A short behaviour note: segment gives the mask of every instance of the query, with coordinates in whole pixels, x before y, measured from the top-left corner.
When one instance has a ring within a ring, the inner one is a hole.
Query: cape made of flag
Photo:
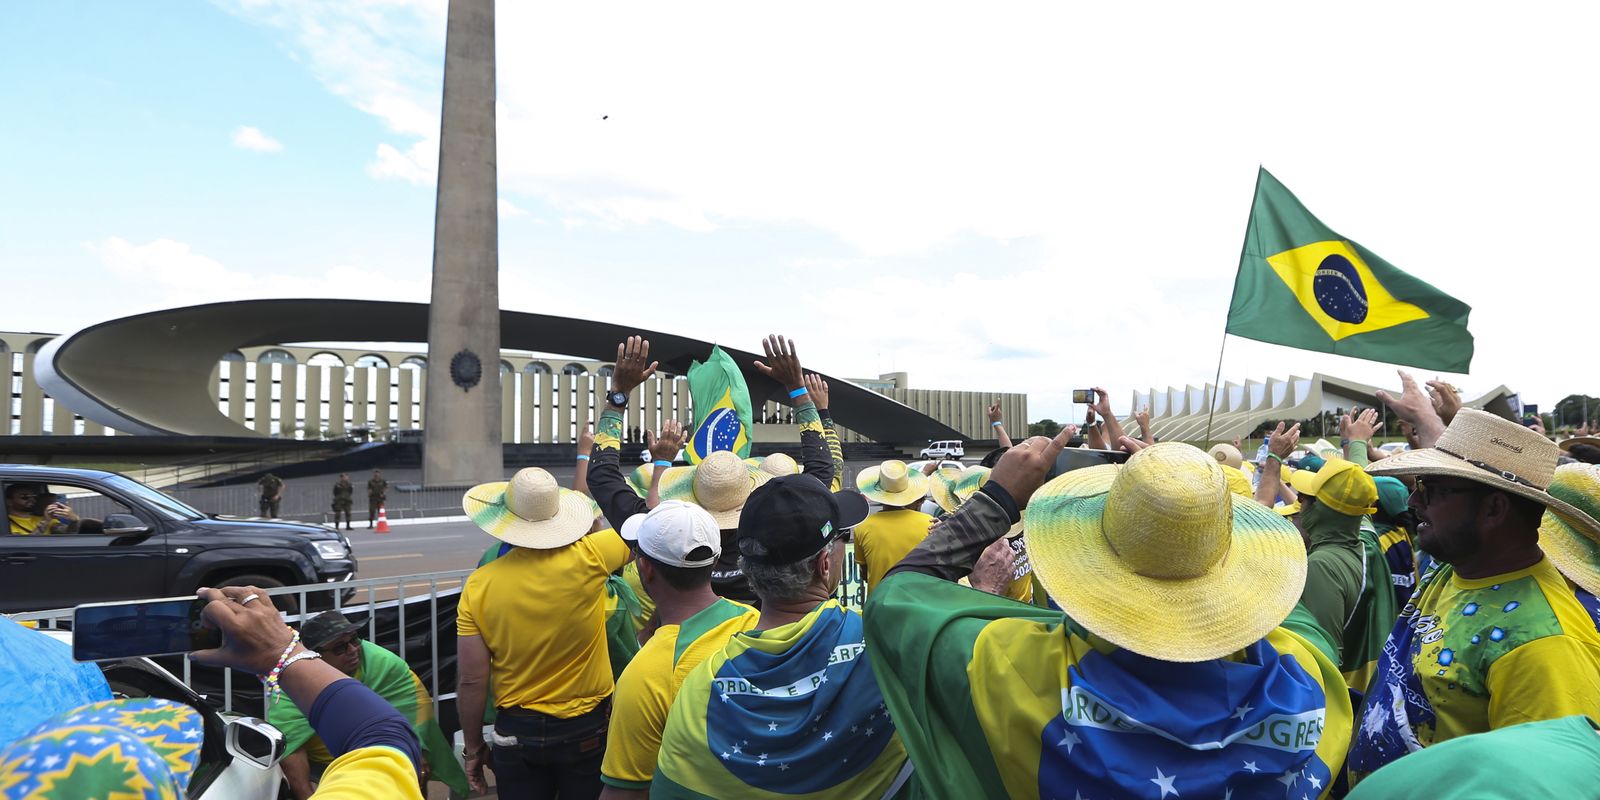
[[[900,573],[889,576],[869,597],[865,613],[868,641],[886,702],[910,754],[922,792],[932,797],[1080,798],[1313,798],[1327,795],[1343,762],[1351,728],[1351,700],[1336,665],[1304,638],[1281,627],[1232,658],[1198,663],[1162,662],[1116,648],[1083,631],[1061,613],[997,597],[920,574]]]
[[[422,682],[399,656],[369,641],[361,640],[362,664],[354,677],[393,706],[409,721],[420,742],[433,779],[444,783],[461,796],[467,796],[469,789],[464,771],[457,761],[434,715],[434,703]],[[286,740],[286,752],[291,753],[309,744],[315,732],[300,709],[287,696],[280,696],[268,709],[268,721],[282,732]],[[318,739],[315,749],[332,760]]]
[[[862,617],[832,599],[796,623],[768,630],[737,633],[724,649],[712,655],[686,678],[666,723],[651,798],[738,798],[754,800],[844,798],[879,798],[904,794],[910,777],[905,752],[882,699],[872,665],[865,652]]]
[[[750,455],[751,440],[752,406],[746,382],[733,358],[715,346],[705,363],[693,362],[686,375],[691,397],[694,423],[685,448],[685,455],[690,464],[697,464],[714,451],[730,450],[743,459]]]

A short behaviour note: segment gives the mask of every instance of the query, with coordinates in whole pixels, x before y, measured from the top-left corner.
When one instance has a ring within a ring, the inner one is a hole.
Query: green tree
[[[1052,419],[1048,418],[1028,424],[1028,432],[1029,436],[1041,436],[1054,437],[1059,433],[1062,428],[1061,424],[1056,422]]]
[[[1573,394],[1567,396],[1558,402],[1553,408],[1553,413],[1558,416],[1557,425],[1564,427],[1574,427],[1584,424],[1586,420],[1592,424],[1600,417],[1600,398],[1596,398],[1585,395]]]

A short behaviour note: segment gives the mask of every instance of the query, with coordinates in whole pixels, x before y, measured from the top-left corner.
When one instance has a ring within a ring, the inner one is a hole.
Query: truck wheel
[[[253,586],[264,589],[280,588],[287,585],[281,581],[264,575],[254,574],[243,574],[229,577],[215,584],[218,587]],[[272,597],[272,602],[277,609],[292,616],[300,613],[298,597],[293,595],[280,595]]]

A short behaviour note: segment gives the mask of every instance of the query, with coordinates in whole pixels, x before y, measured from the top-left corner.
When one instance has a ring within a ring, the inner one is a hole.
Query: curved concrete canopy
[[[35,363],[36,380],[55,400],[84,417],[125,432],[152,435],[262,436],[224,416],[210,396],[209,381],[213,368],[228,352],[247,347],[318,341],[426,342],[428,327],[428,304],[320,299],[231,301],[172,309],[107,321],[57,338],[44,347]],[[501,310],[502,347],[609,361],[615,357],[617,343],[636,333],[651,341],[651,355],[665,371],[684,375],[693,360],[707,358],[713,345],[685,337],[597,321]],[[830,410],[838,423],[880,442],[905,443],[961,437],[959,432],[901,403],[838,378],[825,376],[831,384]],[[770,400],[788,401],[782,387],[753,368],[758,354],[724,347],[743,371],[754,406]]]

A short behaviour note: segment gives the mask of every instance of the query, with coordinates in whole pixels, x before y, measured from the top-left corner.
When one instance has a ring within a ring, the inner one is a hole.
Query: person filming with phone
[[[44,535],[77,533],[83,521],[71,508],[38,484],[19,483],[6,486],[5,495],[10,535]]]

